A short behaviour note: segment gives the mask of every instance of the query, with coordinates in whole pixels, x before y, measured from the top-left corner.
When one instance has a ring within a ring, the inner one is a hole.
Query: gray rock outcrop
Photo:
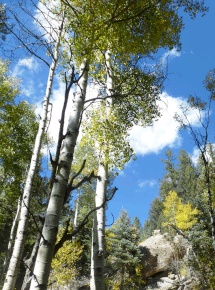
[[[153,235],[139,245],[139,246],[144,254],[143,261],[143,277],[146,278],[150,277],[160,272],[163,272],[168,270],[173,260],[177,258],[183,258],[186,254],[189,248],[189,244],[183,237],[178,235],[172,240],[170,236],[166,233],[162,235],[159,230],[155,230]]]

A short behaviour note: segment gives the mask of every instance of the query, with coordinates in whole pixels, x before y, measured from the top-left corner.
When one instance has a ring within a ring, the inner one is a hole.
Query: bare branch
[[[90,215],[94,212],[96,211],[105,205],[106,203],[107,202],[111,200],[115,194],[115,193],[118,189],[115,187],[110,197],[106,197],[103,203],[99,206],[94,208],[88,212],[88,213],[76,228],[70,233],[68,233],[68,231],[64,233],[61,239],[55,246],[54,255],[56,255],[57,251],[63,246],[64,242],[68,240],[72,240],[73,235],[74,236],[88,223]]]

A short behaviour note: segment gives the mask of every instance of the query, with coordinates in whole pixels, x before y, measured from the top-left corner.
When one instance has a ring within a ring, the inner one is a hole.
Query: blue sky
[[[162,109],[162,118],[150,128],[142,128],[136,127],[131,130],[131,144],[137,154],[137,161],[131,161],[126,165],[124,170],[120,172],[114,183],[118,190],[114,198],[108,205],[107,218],[107,225],[112,222],[111,212],[116,220],[122,208],[126,209],[132,219],[137,215],[142,223],[147,219],[150,204],[154,197],[158,196],[159,188],[159,179],[162,179],[164,172],[164,164],[159,160],[165,157],[164,152],[170,147],[177,156],[182,147],[193,157],[195,146],[192,141],[189,132],[179,132],[178,126],[173,118],[175,112],[179,110],[180,104],[186,104],[186,99],[190,94],[197,95],[203,98],[207,98],[207,93],[204,89],[202,83],[208,71],[214,68],[215,50],[215,41],[213,35],[215,28],[215,0],[206,0],[206,5],[208,5],[210,10],[203,18],[199,14],[196,19],[192,20],[184,12],[182,15],[184,19],[185,27],[181,35],[182,50],[179,52],[175,49],[169,52],[161,49],[156,56],[161,58],[165,64],[168,54],[168,78],[165,83],[165,87],[162,97],[165,104]],[[31,103],[37,104],[39,113],[41,106],[41,102],[44,95],[48,73],[48,69],[37,60],[33,58],[22,58],[15,62],[11,68],[11,73],[16,76],[22,79],[22,86],[23,94],[20,98],[21,101],[25,99]],[[50,132],[56,140],[59,114],[64,92],[64,86],[56,76],[54,83],[52,95],[53,111],[53,120],[50,126]],[[194,126],[198,125],[194,111],[189,118]],[[213,125],[211,131],[211,141],[213,142],[214,134]],[[212,121],[214,121],[214,113],[212,108],[211,115]]]

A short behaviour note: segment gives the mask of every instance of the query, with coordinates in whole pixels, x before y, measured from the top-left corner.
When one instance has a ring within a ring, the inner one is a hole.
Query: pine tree
[[[145,222],[144,226],[143,227],[143,239],[147,239],[148,238],[152,235],[154,230],[158,229],[162,230],[162,224],[164,220],[162,212],[163,212],[164,207],[162,199],[159,197],[155,197],[153,201],[151,203],[149,211],[149,216]]]
[[[176,189],[175,189],[179,197],[181,197],[183,202],[187,203],[188,201],[192,203],[192,205],[196,194],[196,189],[198,177],[199,175],[197,170],[192,162],[191,158],[186,151],[182,149],[179,153],[178,160],[179,162],[177,168],[177,184]]]
[[[108,275],[113,275],[109,280],[111,284],[116,288],[113,289],[121,289],[119,290],[131,289],[134,285],[137,278],[137,269],[142,258],[142,255],[138,247],[137,242],[136,235],[136,231],[131,223],[131,217],[130,219],[126,210],[122,209],[119,217],[113,226],[108,231],[107,244],[108,250],[110,254],[108,257],[109,265],[109,269],[111,269],[111,274]]]
[[[177,184],[177,175],[175,163],[176,157],[175,159],[175,155],[169,148],[165,153],[165,154],[167,158],[166,160],[161,160],[164,164],[165,162],[165,171],[164,175],[163,180],[160,181],[159,195],[164,199],[169,192],[170,191],[176,190]]]
[[[135,238],[137,243],[140,242],[143,232],[142,225],[138,217],[136,215],[132,224],[133,229],[135,233]]]

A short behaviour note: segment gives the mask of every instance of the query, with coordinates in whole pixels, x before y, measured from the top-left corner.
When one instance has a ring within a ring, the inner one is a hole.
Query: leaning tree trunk
[[[36,169],[38,162],[42,139],[45,130],[47,118],[49,102],[55,70],[57,64],[58,58],[58,52],[60,41],[61,36],[63,29],[63,20],[62,20],[55,46],[53,59],[50,67],[45,97],[43,103],[43,108],[40,122],[39,127],[36,138],[33,152],[29,169],[25,186],[22,200],[20,218],[18,226],[16,238],[12,255],[6,277],[4,285],[3,290],[14,290],[20,263],[21,262],[24,248],[24,244],[25,234],[27,229],[27,225],[28,217],[31,195],[31,191],[34,177]]]
[[[105,240],[104,238],[105,234],[105,205],[95,212],[94,217],[92,236],[91,264],[91,273],[90,290],[105,290],[104,273],[104,250],[105,244],[104,246]],[[101,149],[100,163],[99,161],[98,175],[101,180],[97,179],[96,193],[95,200],[95,206],[97,207],[101,205],[104,201],[106,197],[107,188],[108,170],[108,164],[104,162],[105,157]],[[107,95],[111,95],[113,88],[113,78],[111,66],[111,54],[109,49],[106,54],[107,79]],[[110,97],[106,102],[106,113],[108,117],[112,104],[112,100]]]
[[[14,242],[14,238],[15,230],[18,220],[19,215],[20,213],[21,203],[21,199],[19,196],[17,207],[16,215],[15,215],[11,229],[8,245],[8,249],[7,250],[6,255],[3,266],[3,270],[2,271],[0,285],[2,285],[4,279],[4,275],[6,270],[7,269],[9,260],[11,255],[13,242]]]
[[[87,62],[85,59],[82,63],[80,71],[81,78],[79,84],[76,95],[73,101],[73,104],[66,135],[62,146],[58,166],[58,171],[53,186],[49,202],[46,213],[45,220],[42,232],[42,236],[36,260],[33,277],[30,290],[47,289],[47,286],[56,239],[57,235],[61,212],[63,205],[69,177],[75,147],[80,125],[80,121],[84,103],[86,92],[88,73],[88,67]]]

